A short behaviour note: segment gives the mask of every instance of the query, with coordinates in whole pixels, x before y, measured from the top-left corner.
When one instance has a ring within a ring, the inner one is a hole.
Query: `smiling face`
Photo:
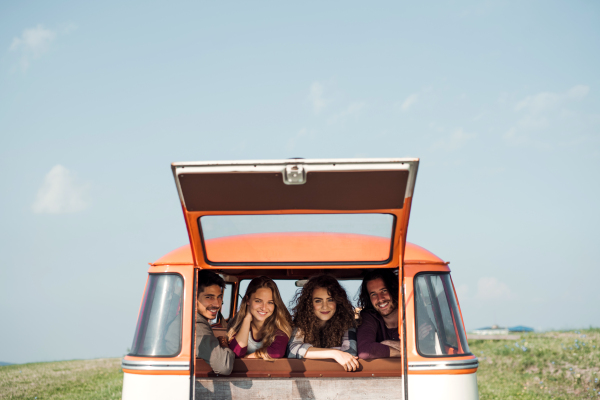
[[[249,311],[252,315],[254,321],[258,321],[263,322],[273,314],[275,308],[272,291],[270,288],[259,288],[251,295],[248,304]]]
[[[326,288],[317,287],[313,291],[312,298],[312,302],[314,309],[315,314],[320,321],[321,326],[325,325],[325,323],[333,317],[336,311],[337,305],[334,299],[330,295]]]
[[[222,293],[223,289],[218,285],[212,285],[210,286],[204,287],[203,291],[198,295],[197,304],[197,311],[208,320],[215,319],[222,305],[223,297]]]
[[[382,278],[378,278],[367,282],[367,287],[368,292],[370,300],[375,309],[384,317],[389,315],[395,310],[395,306],[392,299],[390,294],[387,289],[384,282]]]

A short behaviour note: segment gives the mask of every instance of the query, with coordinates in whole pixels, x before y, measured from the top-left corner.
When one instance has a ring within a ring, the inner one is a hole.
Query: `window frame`
[[[181,353],[183,349],[183,310],[185,306],[185,302],[184,301],[186,293],[185,277],[181,273],[175,272],[149,272],[146,285],[148,285],[151,276],[154,275],[162,276],[167,275],[175,275],[179,276],[182,282],[182,286],[181,307],[180,317],[181,323],[181,333],[178,349],[176,353],[169,355],[143,355],[135,354],[131,352],[128,353],[127,356],[148,358],[173,358],[178,357]],[[146,295],[147,293],[145,289],[144,292],[141,308],[145,305],[146,301]],[[137,333],[138,325],[136,328],[134,335],[134,339],[138,338],[137,337]],[[138,324],[140,323],[140,319],[143,315],[138,315]],[[140,307],[140,314],[142,310]],[[146,325],[146,331],[147,329],[147,323]]]
[[[196,221],[198,228],[202,250],[204,260],[206,264],[214,267],[247,266],[279,266],[283,267],[294,266],[358,266],[362,265],[367,266],[387,265],[392,261],[394,249],[394,242],[396,235],[397,217],[394,213],[358,213],[361,214],[376,214],[389,215],[393,218],[391,230],[389,251],[387,259],[379,261],[353,261],[319,262],[282,262],[278,261],[272,262],[217,262],[209,260],[201,222],[201,218],[207,215],[199,216]],[[306,215],[328,215],[332,214],[336,215],[341,213],[320,213],[310,214]],[[212,214],[209,216],[229,216],[232,214]],[[238,214],[241,215],[257,215],[255,214]],[[298,215],[291,213],[283,215]],[[345,213],[348,214],[358,214],[356,213]]]
[[[424,358],[452,358],[470,356],[474,354],[470,351],[460,354],[427,355],[421,352],[419,346],[418,329],[416,291],[416,281],[420,275],[448,275],[454,295],[458,316],[460,319],[465,339],[467,341],[466,331],[464,329],[464,325],[461,312],[453,282],[450,276],[450,272],[432,271],[421,271],[414,275],[412,282],[414,295],[413,298],[414,327],[415,331],[414,337],[415,347],[419,355]],[[454,329],[459,333],[455,322],[454,325]],[[457,342],[460,342],[460,334],[457,337]],[[448,296],[447,292],[445,296]]]

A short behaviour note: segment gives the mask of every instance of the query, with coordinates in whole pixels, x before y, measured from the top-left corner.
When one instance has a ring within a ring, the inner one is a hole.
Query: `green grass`
[[[600,329],[589,329],[587,330],[524,334],[518,342],[501,340],[475,340],[469,341],[470,350],[479,358],[478,383],[481,400],[510,399],[586,399],[593,398],[600,399]]]
[[[576,331],[524,334],[518,342],[501,340],[469,340],[470,350],[479,358],[478,383],[481,400],[530,399],[600,399],[600,328]],[[120,367],[120,359],[100,359],[14,365],[0,367],[0,399],[120,399],[123,377]]]
[[[93,360],[83,360],[25,364],[4,366],[0,367],[0,399],[63,399],[67,400],[76,399],[120,399],[123,379],[123,374],[120,367],[120,359],[97,359]]]

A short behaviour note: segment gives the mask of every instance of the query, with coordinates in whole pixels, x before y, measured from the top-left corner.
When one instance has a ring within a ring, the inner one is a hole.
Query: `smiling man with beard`
[[[201,358],[207,362],[216,374],[229,375],[232,370],[235,357],[234,352],[227,347],[221,346],[218,339],[215,336],[210,325],[209,321],[216,318],[221,308],[223,300],[223,290],[225,287],[225,282],[220,276],[211,271],[205,270],[201,270],[198,274],[198,285],[197,308],[195,332],[196,332],[196,357]]]
[[[398,329],[398,276],[390,269],[377,269],[369,272],[364,276],[359,295],[359,307],[363,307],[360,315],[362,322],[357,331],[357,342],[359,358],[364,359],[396,357],[400,357],[400,343]]]

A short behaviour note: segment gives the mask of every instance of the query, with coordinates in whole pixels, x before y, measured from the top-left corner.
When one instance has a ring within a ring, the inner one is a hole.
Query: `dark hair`
[[[209,270],[199,270],[197,277],[197,295],[198,297],[202,291],[208,286],[217,285],[224,289],[225,287],[225,282],[223,278],[217,274]]]
[[[304,342],[309,343],[318,348],[328,348],[341,346],[343,337],[347,330],[355,326],[355,316],[354,309],[344,289],[334,276],[325,274],[316,276],[309,279],[304,285],[301,291],[296,294],[293,300],[296,304],[292,310],[293,318],[293,324],[301,330],[304,335]],[[318,288],[324,288],[336,303],[336,310],[333,316],[326,323],[321,329],[319,326],[319,320],[315,313],[312,299],[314,290]]]
[[[393,269],[375,269],[366,273],[360,288],[358,303],[358,307],[362,308],[362,310],[375,309],[371,302],[369,293],[367,287],[368,282],[378,279],[382,279],[386,288],[388,291],[395,307],[398,307],[398,300],[399,284],[397,275]]]

